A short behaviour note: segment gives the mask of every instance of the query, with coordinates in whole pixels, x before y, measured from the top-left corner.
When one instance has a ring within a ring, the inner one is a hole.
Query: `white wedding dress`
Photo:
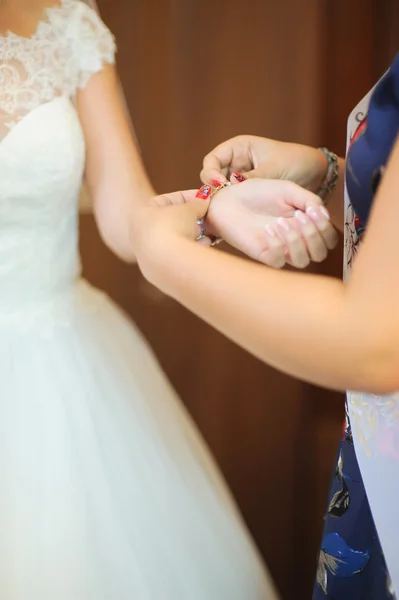
[[[31,39],[8,33],[0,39],[0,376],[0,600],[275,600],[277,594],[224,483],[198,432],[160,369],[145,342],[128,319],[105,296],[81,279],[78,251],[77,211],[85,160],[85,143],[73,98],[95,72],[114,59],[114,40],[96,13],[79,0],[62,0],[60,5],[50,8]]]

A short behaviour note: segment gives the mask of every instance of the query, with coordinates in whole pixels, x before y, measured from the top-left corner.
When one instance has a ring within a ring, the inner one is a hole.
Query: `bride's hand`
[[[320,262],[325,259],[329,250],[335,247],[338,237],[320,198],[311,192],[290,181],[259,179],[251,179],[242,183],[225,188],[216,193],[211,203],[206,221],[207,230],[209,234],[221,236],[230,244],[254,259],[272,267],[281,268],[287,263],[298,268],[306,268],[311,261]]]

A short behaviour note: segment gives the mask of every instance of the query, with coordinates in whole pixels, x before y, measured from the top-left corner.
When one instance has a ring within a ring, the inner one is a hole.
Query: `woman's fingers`
[[[338,242],[338,235],[336,231],[331,222],[329,214],[327,210],[323,205],[319,207],[308,207],[306,211],[307,216],[311,219],[324,241],[326,246],[329,250],[334,249]]]
[[[226,177],[228,174],[230,165],[233,158],[233,147],[227,143],[224,143],[217,147],[204,158],[203,163],[203,168],[200,174],[201,181],[205,184],[212,185],[216,187],[227,181]]]
[[[274,268],[282,268],[286,263],[286,259],[285,246],[283,241],[277,234],[277,233],[271,224],[267,224],[265,228],[266,236],[266,246],[261,251],[257,259],[260,262]]]
[[[296,210],[295,217],[300,226],[300,230],[311,260],[315,262],[322,262],[327,257],[328,249],[324,240],[314,223],[307,214]]]
[[[307,267],[310,263],[309,253],[304,240],[293,219],[294,218],[279,218],[277,221],[276,229],[283,238],[285,242],[285,247],[287,254],[290,258],[290,263],[295,267],[301,269]]]

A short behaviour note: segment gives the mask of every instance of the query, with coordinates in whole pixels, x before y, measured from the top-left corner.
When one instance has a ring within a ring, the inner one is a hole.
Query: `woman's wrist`
[[[345,166],[345,159],[337,156],[333,153],[323,148],[314,149],[314,177],[311,184],[308,189],[316,194],[319,194],[322,199],[329,202],[338,197],[343,196],[343,189]]]
[[[343,232],[344,228],[344,199],[345,177],[345,159],[340,158],[338,162],[339,169],[338,170],[338,179],[336,187],[329,196],[327,208],[331,218],[331,220],[334,225],[339,231]]]
[[[214,203],[217,202],[217,198],[218,192],[222,191],[225,188],[231,186],[231,182],[227,181],[221,184],[214,188],[211,194],[209,207],[206,215],[203,220],[205,228],[206,234],[208,237],[213,238],[219,243],[222,241],[222,235],[218,226],[216,222],[213,218],[214,212]]]
[[[150,283],[169,296],[175,297],[175,291],[181,277],[178,265],[179,265],[185,252],[189,251],[191,246],[203,249],[200,245],[183,237],[172,235],[165,238],[153,239],[145,243],[139,245],[137,249],[137,258],[140,269],[143,275]],[[170,265],[174,265],[173,269]]]
[[[313,176],[311,180],[310,185],[306,186],[309,190],[316,194],[320,190],[325,180],[328,169],[328,159],[325,153],[316,148],[313,148],[312,166]]]
[[[218,237],[220,236],[220,232],[217,227],[213,219],[213,216],[212,203],[210,207],[204,222],[205,226],[206,234],[212,237]]]
[[[323,154],[324,154],[327,160],[327,168],[325,176],[323,181],[320,187],[317,192],[317,194],[322,200],[325,205],[327,205],[329,199],[333,192],[337,186],[339,178],[339,160],[336,154],[332,152],[326,148],[319,148],[318,150]]]

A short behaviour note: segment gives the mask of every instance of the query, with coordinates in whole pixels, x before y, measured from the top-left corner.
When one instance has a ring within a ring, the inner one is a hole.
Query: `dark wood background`
[[[146,164],[158,192],[198,186],[202,156],[219,142],[241,132],[330,147],[343,154],[347,113],[385,70],[397,49],[399,14],[397,0],[279,0],[254,0],[246,5],[235,0],[99,0],[102,15],[115,34],[119,45],[119,69]],[[163,366],[200,427],[231,486],[284,599],[310,599],[324,508],[343,416],[343,397],[296,381],[256,361],[144,282],[135,267],[123,266],[101,245],[91,216],[84,216],[81,223],[83,260],[87,277],[105,290],[128,311],[151,342]],[[319,270],[339,276],[341,269],[341,252],[339,248]]]

